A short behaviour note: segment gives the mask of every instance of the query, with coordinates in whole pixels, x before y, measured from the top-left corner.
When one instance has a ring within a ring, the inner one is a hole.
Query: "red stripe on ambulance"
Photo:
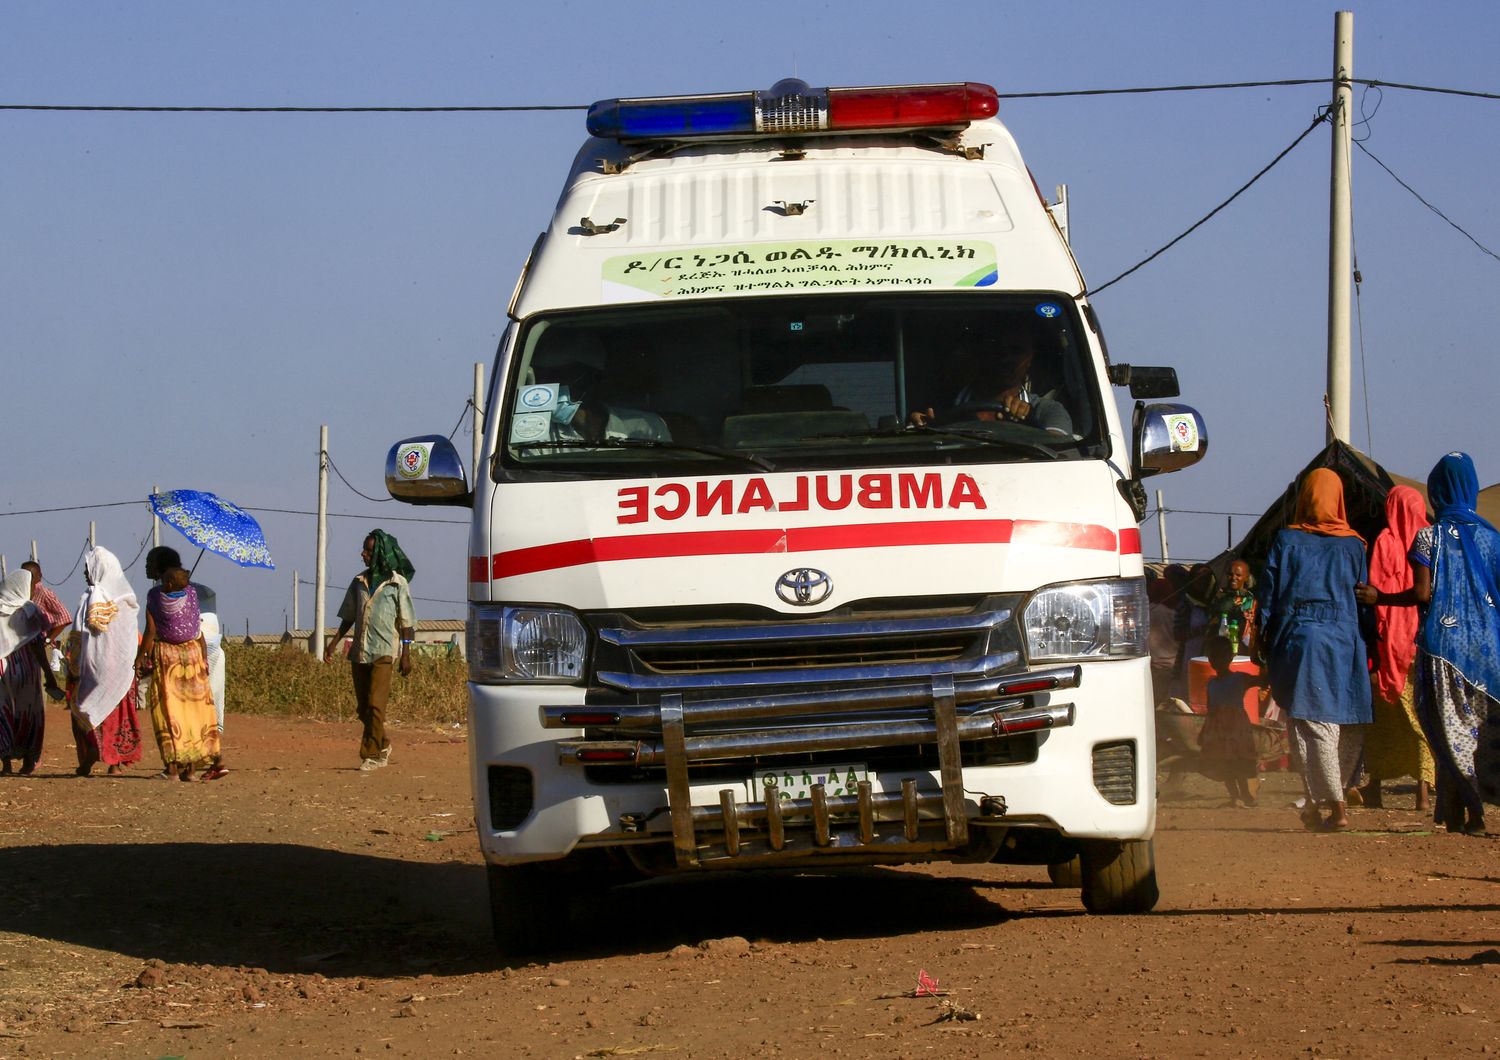
[[[1099,525],[1030,520],[987,519],[860,524],[756,530],[681,532],[581,539],[501,552],[493,555],[492,577],[496,580],[580,565],[627,560],[807,552],[848,549],[932,545],[1009,544],[1019,547],[1055,547],[1115,552],[1120,542],[1114,531]]]

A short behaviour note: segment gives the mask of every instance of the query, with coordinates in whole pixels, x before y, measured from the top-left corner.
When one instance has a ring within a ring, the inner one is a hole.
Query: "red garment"
[[[1413,573],[1408,554],[1418,529],[1430,525],[1426,515],[1426,502],[1417,490],[1398,484],[1388,493],[1385,506],[1387,525],[1376,538],[1370,553],[1370,584],[1382,592],[1397,593],[1412,588]],[[1415,639],[1419,626],[1419,615],[1415,606],[1376,606],[1376,629],[1378,638],[1375,677],[1377,694],[1387,702],[1400,702],[1416,652]]]

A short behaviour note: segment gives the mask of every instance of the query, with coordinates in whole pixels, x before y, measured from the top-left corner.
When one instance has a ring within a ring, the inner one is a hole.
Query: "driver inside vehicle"
[[[670,441],[671,435],[663,419],[655,413],[612,405],[599,397],[603,380],[599,371],[586,364],[568,364],[557,371],[559,388],[557,405],[553,413],[548,436],[553,440],[595,442],[605,439],[624,439],[629,438]]]
[[[939,415],[932,407],[911,412],[907,421],[910,426],[948,425],[967,422],[1016,422],[1042,430],[1071,436],[1073,432],[1072,418],[1063,404],[1049,396],[1037,394],[1031,385],[1030,372],[1036,357],[1036,346],[1028,336],[1009,336],[997,343],[974,339],[968,340],[958,351],[969,381],[957,394],[950,409]]]

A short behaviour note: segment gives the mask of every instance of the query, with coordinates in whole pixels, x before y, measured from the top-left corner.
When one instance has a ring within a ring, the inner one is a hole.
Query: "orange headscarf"
[[[1348,523],[1345,512],[1343,483],[1335,471],[1327,468],[1318,468],[1310,472],[1304,480],[1299,494],[1294,519],[1288,528],[1329,536],[1351,536],[1364,540]]]
[[[1428,524],[1425,499],[1415,489],[1397,484],[1387,495],[1385,508],[1387,525],[1377,537],[1370,553],[1370,584],[1381,591],[1395,593],[1411,588],[1414,575],[1407,555],[1417,531]],[[1408,672],[1416,654],[1415,642],[1419,621],[1416,607],[1376,606],[1378,645],[1376,656],[1376,683],[1379,694],[1388,702],[1398,702],[1406,686]]]

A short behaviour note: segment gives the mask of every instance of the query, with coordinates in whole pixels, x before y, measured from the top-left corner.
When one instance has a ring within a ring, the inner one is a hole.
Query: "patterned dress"
[[[1464,800],[1476,809],[1481,802],[1500,803],[1500,702],[1493,692],[1470,681],[1452,661],[1419,649],[1415,670],[1417,681],[1417,713],[1431,747],[1447,767],[1458,772]],[[1441,526],[1429,526],[1417,531],[1410,554],[1412,561],[1432,569],[1438,549],[1437,533],[1443,532]],[[1429,613],[1425,619],[1445,625],[1462,621],[1461,617]]]

